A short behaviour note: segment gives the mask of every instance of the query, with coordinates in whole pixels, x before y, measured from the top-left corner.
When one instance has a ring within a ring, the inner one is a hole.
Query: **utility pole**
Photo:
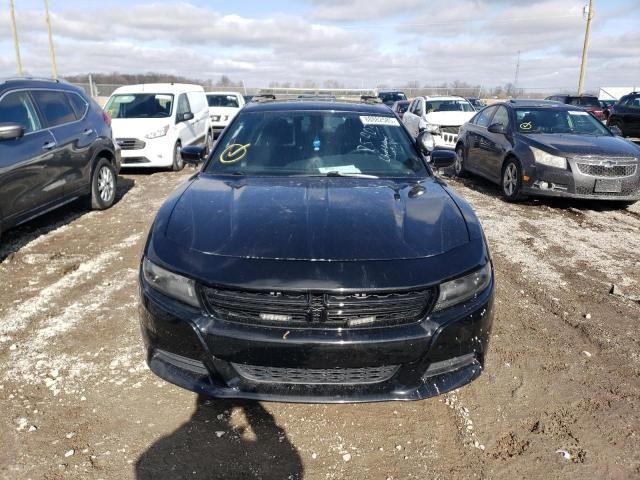
[[[517,97],[517,87],[519,78],[520,58],[521,51],[519,50],[518,49],[517,56],[517,61],[515,73],[514,86],[514,96]]]
[[[582,55],[579,80],[578,91],[578,96],[583,94],[585,72],[589,42],[591,26],[591,22],[593,17],[593,10],[592,6],[593,0],[589,0],[589,3],[587,7],[585,7],[587,10],[587,21],[584,41]]]
[[[12,28],[14,44],[15,48],[16,62],[17,74],[22,77],[23,73],[22,64],[20,54],[19,44],[17,32],[17,28],[15,16],[14,4],[13,0],[9,0],[10,9],[10,13]]]
[[[52,75],[54,80],[57,80],[58,76],[57,71],[57,67],[54,47],[53,42],[51,24],[50,17],[49,13],[48,0],[44,0],[45,12],[47,26],[48,30],[49,52],[51,61],[52,69]]]

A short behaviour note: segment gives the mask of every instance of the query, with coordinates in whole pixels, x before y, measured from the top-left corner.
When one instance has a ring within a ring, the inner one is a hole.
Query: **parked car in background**
[[[397,101],[407,100],[405,93],[401,91],[380,91],[378,94],[378,98],[386,105],[390,107]]]
[[[420,132],[425,130],[432,134],[437,148],[455,149],[460,126],[471,118],[476,112],[473,106],[465,98],[453,96],[427,96],[415,98],[403,117],[403,123],[415,138]]]
[[[209,107],[209,113],[214,134],[215,139],[226,127],[245,104],[245,99],[242,94],[235,92],[207,92],[206,95]]]
[[[213,144],[213,134],[210,122],[207,101],[202,87],[197,85],[168,83],[166,84],[145,84],[125,86],[115,90],[105,105],[105,111],[113,118],[112,124],[115,140],[122,150],[122,167],[169,167],[176,171],[181,170],[184,165],[179,151],[185,146],[204,142],[209,149]]]
[[[80,197],[87,197],[93,209],[106,209],[114,203],[120,162],[119,150],[113,142],[109,116],[82,90],[65,82],[24,78],[0,81],[0,232],[31,219]]]
[[[243,95],[244,103],[246,104],[252,101],[254,95]]]
[[[600,99],[599,101],[603,111],[603,118],[606,122],[607,121],[609,117],[611,109],[613,106],[617,101],[618,100],[610,99],[605,99],[607,100]]]
[[[400,100],[402,101],[397,101],[392,105],[391,110],[398,115],[399,118],[402,119],[409,106],[410,102],[411,101],[405,100]]]
[[[610,109],[610,113],[608,121],[609,126],[619,128],[622,136],[640,138],[640,92],[633,92],[624,96]]]
[[[470,102],[476,111],[478,111],[487,106],[486,103],[479,98],[475,97],[466,97],[466,100]]]
[[[457,159],[454,168],[457,176],[469,172],[482,176],[501,185],[504,197],[510,201],[516,201],[528,195],[540,195],[616,201],[620,207],[640,200],[640,147],[617,136],[593,116],[578,107],[551,102],[528,100],[513,100],[487,107],[476,114],[472,120],[461,128],[456,148]]]
[[[547,97],[546,100],[556,101],[562,103],[580,107],[596,116],[600,120],[605,120],[603,109],[601,104],[596,95],[583,95],[575,96],[562,94],[560,95],[555,95]]]
[[[457,388],[481,375],[491,328],[494,282],[491,260],[480,224],[469,204],[434,176],[423,155],[429,152],[434,167],[453,164],[454,152],[425,150],[423,142],[415,143],[389,109],[381,104],[332,101],[284,102],[265,100],[247,105],[225,130],[202,169],[180,187],[160,209],[149,235],[140,268],[141,322],[150,370],[174,384],[212,396],[300,402],[348,402],[421,399]],[[200,162],[204,151],[194,146],[182,152],[188,162]]]

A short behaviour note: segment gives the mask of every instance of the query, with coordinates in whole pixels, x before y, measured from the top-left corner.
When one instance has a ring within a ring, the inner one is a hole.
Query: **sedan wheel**
[[[91,208],[98,210],[109,208],[115,202],[117,178],[115,170],[112,164],[106,158],[100,158],[97,163],[92,173],[91,182],[91,189],[90,202]]]
[[[112,197],[115,187],[114,177],[111,171],[108,167],[104,166],[100,168],[98,175],[98,192],[102,200],[106,202]]]
[[[502,177],[502,188],[504,196],[507,201],[517,201],[523,198],[521,193],[522,185],[522,179],[521,169],[518,163],[513,160],[508,160],[503,170]]]
[[[463,176],[465,172],[464,165],[464,150],[462,146],[458,146],[456,149],[456,156],[454,164],[454,168],[455,176],[459,177]]]

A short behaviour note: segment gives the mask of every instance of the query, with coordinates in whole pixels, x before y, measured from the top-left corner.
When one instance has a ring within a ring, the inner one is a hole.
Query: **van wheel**
[[[516,202],[524,199],[525,198],[522,194],[522,170],[518,161],[514,159],[508,159],[503,167],[502,174],[502,180],[501,185],[503,194],[506,200],[510,202]]]
[[[103,210],[112,206],[115,200],[117,181],[117,176],[113,166],[106,158],[100,158],[97,162],[92,174],[91,185],[91,208],[95,210]]]
[[[184,167],[184,162],[181,155],[181,144],[178,140],[175,145],[174,148],[173,159],[172,170],[175,171],[181,171]]]

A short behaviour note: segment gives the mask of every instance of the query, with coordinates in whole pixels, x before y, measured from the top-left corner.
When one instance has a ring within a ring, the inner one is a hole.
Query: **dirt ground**
[[[7,479],[152,479],[161,478],[290,479],[585,478],[640,479],[640,204],[623,211],[610,211],[597,204],[561,201],[530,201],[516,206],[501,201],[494,186],[476,179],[450,181],[478,212],[492,248],[498,285],[493,333],[485,373],[472,384],[448,394],[418,402],[345,405],[310,405],[224,401],[202,398],[158,379],[145,367],[137,317],[137,266],[150,222],[163,199],[190,171],[177,174],[168,172],[123,174],[116,206],[105,212],[89,212],[79,203],[8,232],[0,242],[0,475]]]

